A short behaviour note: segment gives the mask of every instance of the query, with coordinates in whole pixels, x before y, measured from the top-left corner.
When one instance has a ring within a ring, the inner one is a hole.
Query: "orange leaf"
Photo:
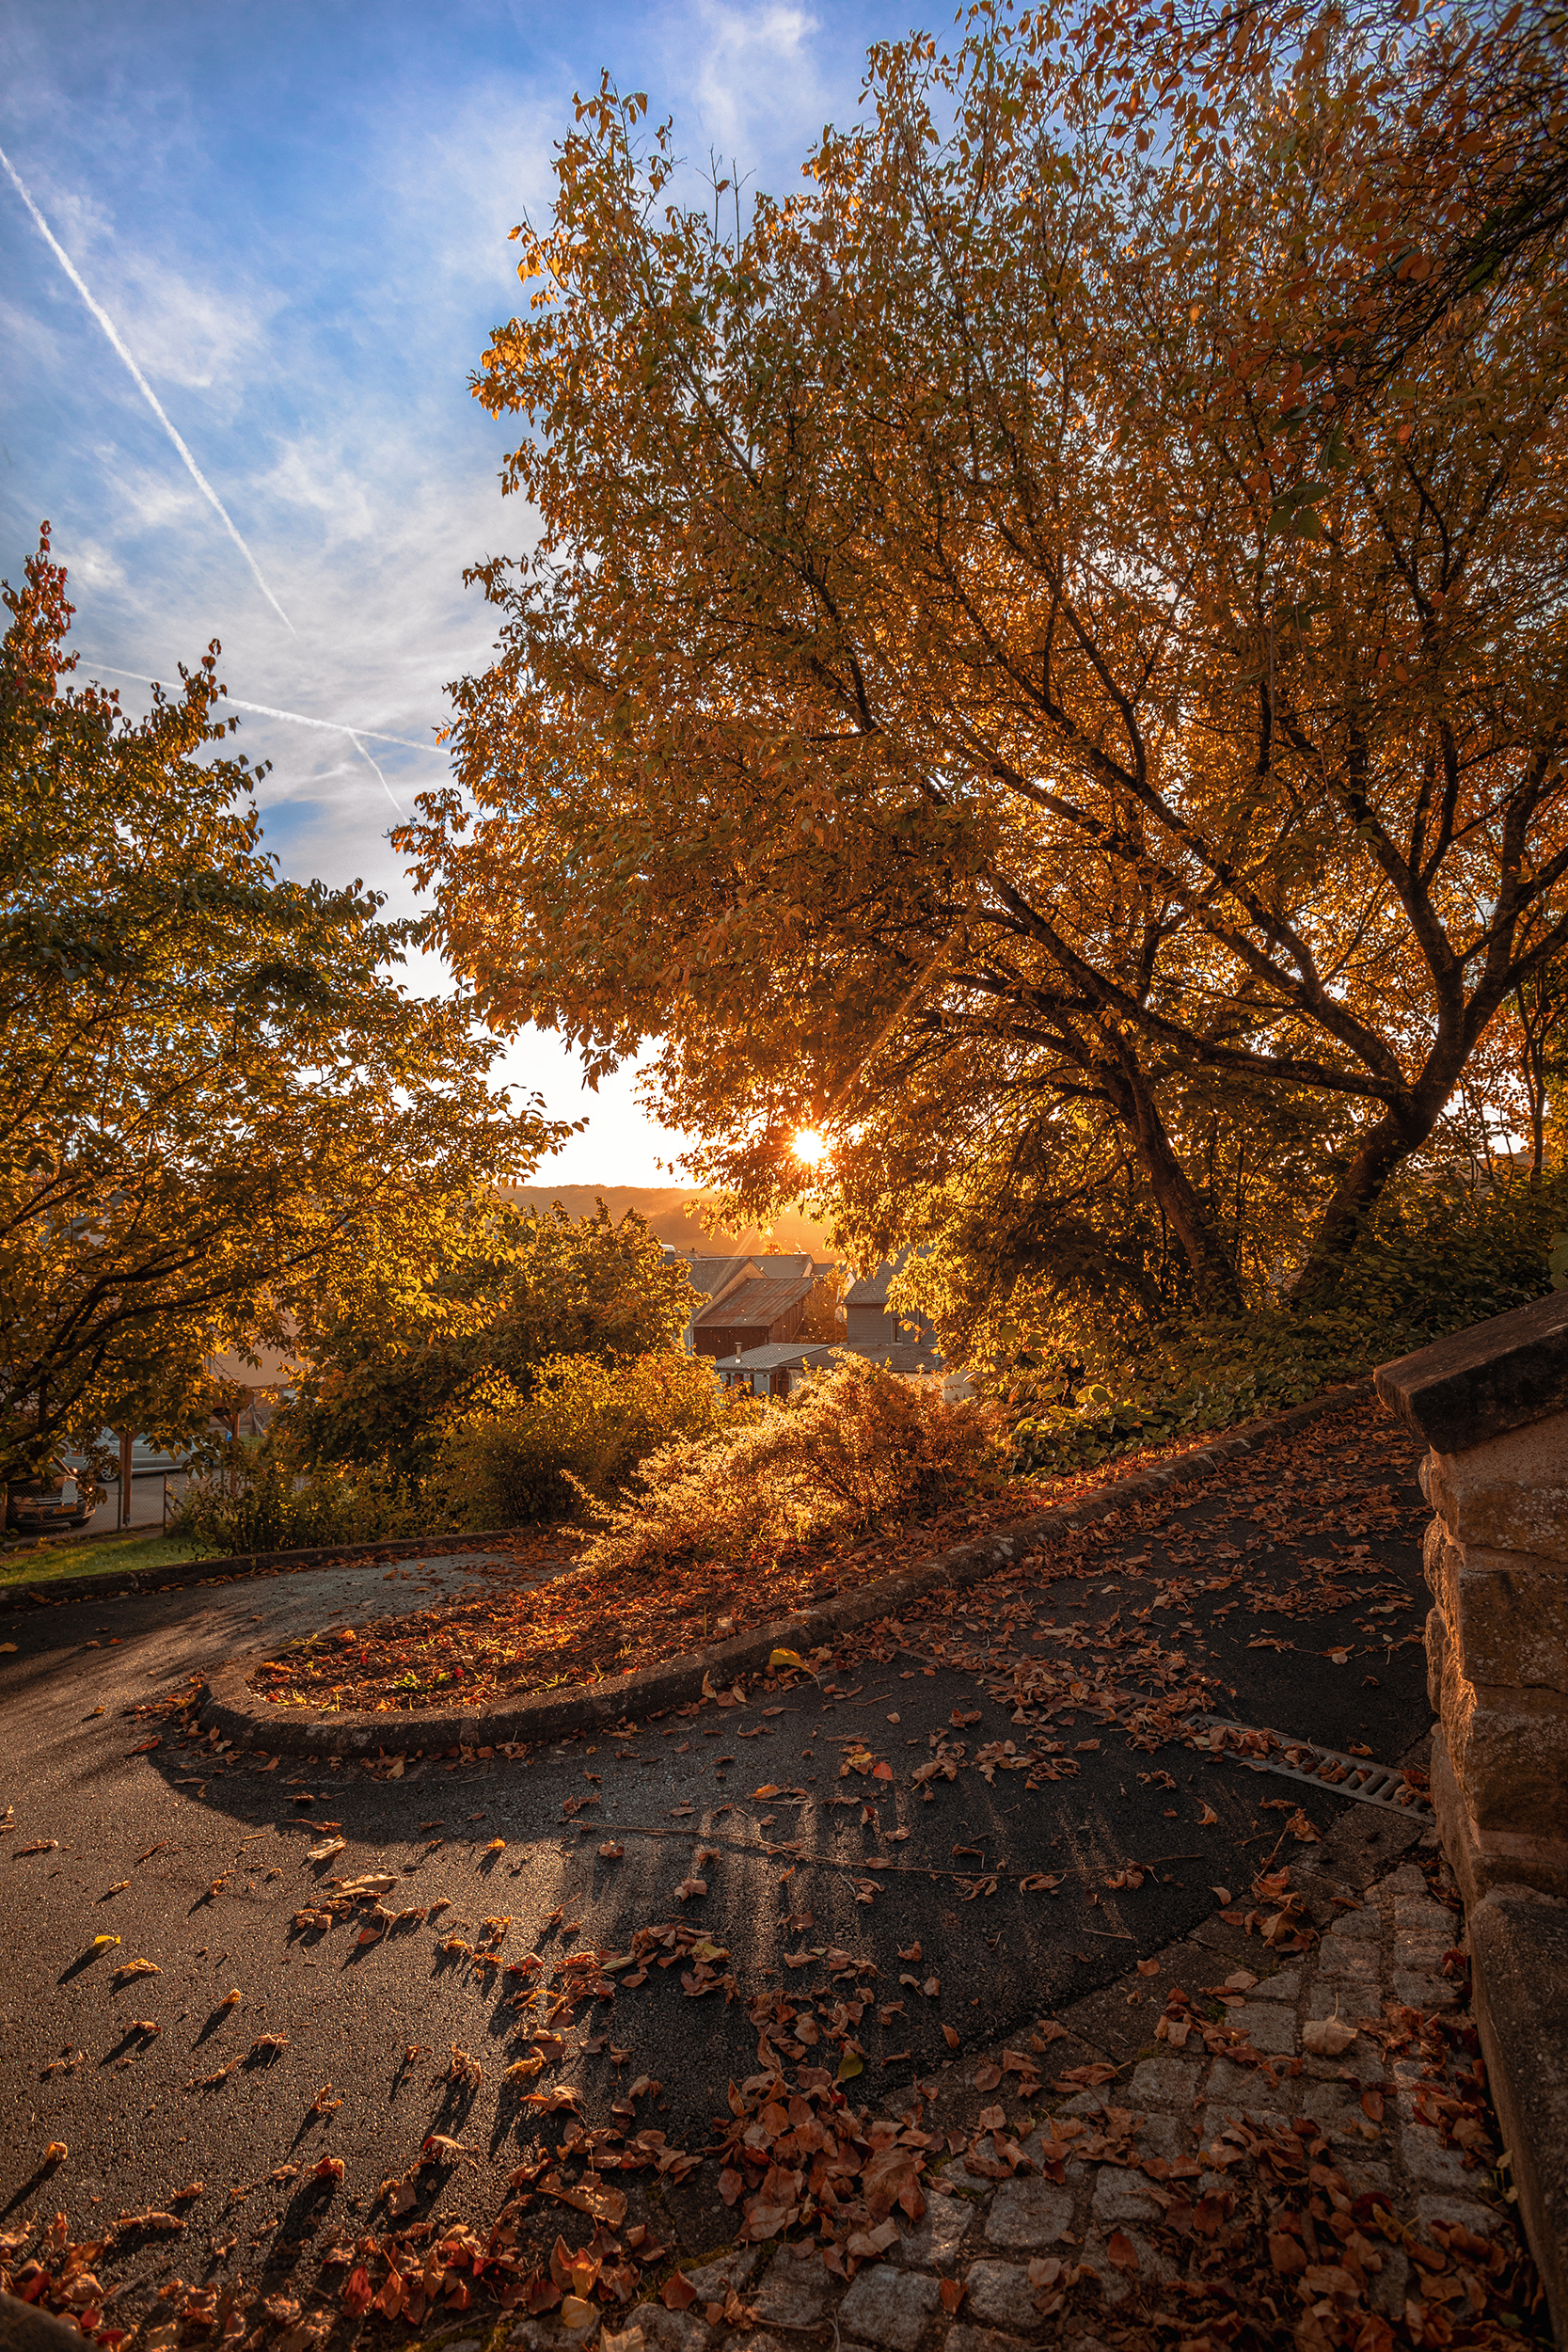
[[[945,2313],[950,2317],[957,2313],[967,2292],[966,2282],[954,2279],[942,2279],[940,2283],[940,2298]]]
[[[1113,2265],[1131,2274],[1137,2273],[1140,2265],[1137,2251],[1128,2237],[1122,2232],[1115,2232],[1107,2243],[1107,2258]]]
[[[673,2311],[686,2310],[697,2298],[697,2290],[689,2280],[677,2271],[664,2282],[661,2291],[661,2299],[666,2307]]]

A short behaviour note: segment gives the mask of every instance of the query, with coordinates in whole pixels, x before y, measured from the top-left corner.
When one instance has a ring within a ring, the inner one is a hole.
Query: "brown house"
[[[756,1348],[793,1340],[799,1335],[812,1295],[824,1274],[808,1259],[752,1262],[741,1279],[730,1283],[692,1318],[692,1351],[700,1356],[731,1358]]]

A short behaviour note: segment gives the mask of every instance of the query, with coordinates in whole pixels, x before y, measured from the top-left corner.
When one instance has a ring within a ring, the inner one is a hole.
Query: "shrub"
[[[496,1415],[467,1417],[449,1437],[441,1474],[449,1502],[463,1526],[500,1526],[563,1517],[580,1505],[583,1496],[605,1498],[617,1492],[645,1457],[673,1443],[705,1440],[754,1419],[758,1408],[750,1398],[733,1397],[722,1388],[707,1359],[667,1349],[610,1364],[587,1354],[554,1358],[540,1367],[528,1400]]]
[[[1480,1193],[1410,1183],[1392,1188],[1359,1240],[1342,1283],[1342,1307],[1308,1315],[1286,1306],[1261,1308],[1239,1318],[1178,1320],[1136,1334],[1115,1332],[1011,1381],[1003,1397],[1011,1430],[1010,1467],[1019,1472],[1065,1471],[1275,1411],[1365,1373],[1440,1336],[1526,1303],[1552,1287],[1555,1231],[1568,1209],[1568,1176],[1537,1186],[1506,1176]]]
[[[430,1532],[434,1514],[408,1483],[362,1472],[324,1468],[301,1475],[278,1454],[264,1444],[248,1465],[235,1492],[217,1475],[192,1480],[168,1523],[168,1535],[194,1544],[203,1553],[232,1555],[377,1540]]]
[[[938,1383],[908,1381],[851,1358],[769,1406],[752,1426],[699,1442],[667,1447],[643,1463],[626,1504],[601,1515],[604,1529],[589,1548],[584,1564],[608,1572],[656,1571],[699,1558],[722,1556],[738,1567],[769,1564],[788,1548],[849,1535],[956,1501],[994,1477],[989,1467],[996,1418],[993,1408],[974,1402],[946,1404]]]

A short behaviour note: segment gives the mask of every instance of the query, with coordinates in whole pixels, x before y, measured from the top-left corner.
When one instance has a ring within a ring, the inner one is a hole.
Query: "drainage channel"
[[[1196,1729],[1211,1734],[1211,1746],[1254,1772],[1268,1772],[1297,1782],[1331,1789],[1336,1795],[1386,1809],[1432,1825],[1436,1818],[1429,1797],[1398,1768],[1337,1751],[1270,1729],[1250,1726],[1211,1715],[1198,1718]]]

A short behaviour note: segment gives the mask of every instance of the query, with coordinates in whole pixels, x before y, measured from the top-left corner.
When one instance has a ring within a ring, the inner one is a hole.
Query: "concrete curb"
[[[462,1712],[329,1713],[275,1707],[251,1693],[246,1680],[265,1653],[253,1652],[214,1672],[204,1684],[199,1722],[231,1743],[270,1753],[353,1756],[530,1745],[649,1716],[700,1698],[706,1678],[718,1688],[765,1666],[775,1646],[805,1651],[865,1624],[884,1619],[934,1589],[973,1585],[1006,1566],[1023,1547],[1063,1533],[1076,1523],[1110,1517],[1142,1497],[1202,1479],[1232,1458],[1334,1411],[1372,1399],[1371,1381],[1364,1379],[1329,1391],[1283,1414],[1227,1432],[1212,1445],[1104,1485],[1067,1506],[1042,1513],[807,1612],[651,1667],[552,1695],[541,1694],[504,1708]]]
[[[110,1573],[55,1580],[38,1590],[20,1583],[0,1588],[0,1613],[24,1606],[44,1606],[92,1598],[117,1598],[138,1593],[164,1592],[272,1572],[285,1567],[329,1568],[372,1558],[462,1557],[530,1531],[512,1527],[452,1536],[391,1539],[377,1543],[322,1547],[235,1556],[214,1555],[150,1569],[130,1570],[118,1580]]]

